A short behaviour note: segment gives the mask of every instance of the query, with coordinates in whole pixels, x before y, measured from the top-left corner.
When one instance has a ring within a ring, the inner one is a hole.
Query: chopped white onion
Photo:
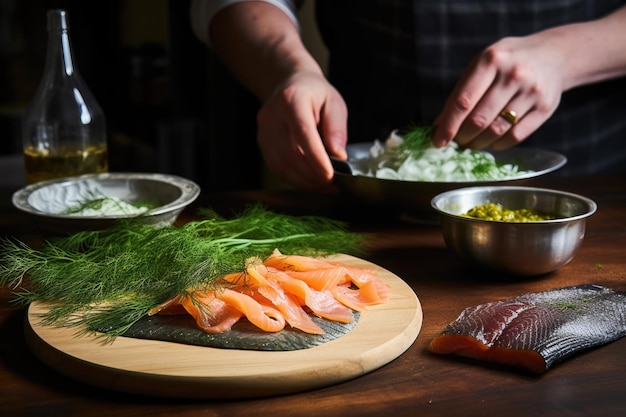
[[[458,144],[454,142],[443,148],[437,148],[431,145],[423,150],[419,158],[409,156],[399,157],[398,147],[403,143],[403,138],[394,130],[383,144],[377,139],[370,149],[370,157],[374,163],[368,165],[376,168],[369,172],[359,172],[360,175],[373,176],[377,178],[410,181],[449,182],[510,179],[527,173],[530,171],[522,171],[515,165],[510,164],[498,165],[493,155],[486,152],[459,148]]]

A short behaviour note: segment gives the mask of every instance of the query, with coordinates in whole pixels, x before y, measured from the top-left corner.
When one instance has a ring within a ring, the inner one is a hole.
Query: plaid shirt
[[[599,18],[626,4],[626,0],[394,0],[317,0],[317,18],[320,30],[330,52],[329,78],[346,99],[349,111],[349,135],[352,140],[370,141],[376,138],[384,138],[391,129],[404,127],[410,124],[428,124],[439,113],[449,93],[472,57],[487,46],[506,36],[521,36],[559,25]],[[564,93],[559,107],[553,116],[525,141],[523,145],[558,151],[568,156],[568,163],[559,172],[564,175],[611,172],[626,172],[626,77],[574,89]]]

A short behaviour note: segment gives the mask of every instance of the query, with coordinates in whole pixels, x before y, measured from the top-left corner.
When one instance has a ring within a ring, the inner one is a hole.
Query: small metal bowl
[[[509,186],[479,186],[463,188],[439,194],[432,199],[431,205],[441,216],[442,233],[447,246],[460,257],[473,263],[487,268],[521,276],[535,276],[545,274],[556,270],[570,262],[578,251],[584,239],[587,218],[596,212],[597,206],[595,202],[583,196],[556,190],[531,187]],[[552,220],[525,222],[510,222],[483,220],[461,216],[472,208],[487,203],[498,203],[509,209],[533,209],[556,218]]]
[[[104,229],[123,219],[134,219],[157,227],[172,224],[183,210],[197,198],[201,188],[195,183],[179,176],[153,173],[102,173],[89,174],[39,182],[27,186],[14,193],[12,200],[15,207],[33,216],[35,222],[43,235],[68,235],[79,231]],[[117,213],[71,213],[67,211],[94,198],[116,198],[127,204],[148,204],[150,209],[140,214],[129,213],[125,214]]]

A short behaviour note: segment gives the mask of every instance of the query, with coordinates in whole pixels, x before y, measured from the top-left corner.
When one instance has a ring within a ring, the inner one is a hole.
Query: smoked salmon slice
[[[267,277],[268,269],[264,266],[248,267],[248,274],[258,285],[257,290],[258,294],[262,296],[278,309],[284,317],[286,321],[291,327],[299,329],[310,334],[323,334],[324,332],[311,318],[303,308],[299,300],[292,294],[286,292],[279,282],[274,279]]]
[[[150,310],[149,315],[160,314],[190,314],[200,328],[209,333],[228,331],[243,317],[265,332],[276,332],[282,330],[286,325],[309,334],[324,334],[324,330],[312,320],[311,314],[321,318],[341,323],[353,323],[355,310],[361,312],[371,306],[386,302],[390,296],[390,286],[379,279],[374,271],[352,267],[341,263],[306,256],[284,255],[277,249],[264,261],[253,259],[243,272],[226,274],[218,281],[215,289],[189,289],[183,294],[177,295]]]
[[[330,291],[338,301],[356,311],[364,311],[370,306],[383,303],[388,299],[389,293],[389,288],[386,286],[379,287],[376,282],[370,282],[357,289],[355,289],[345,286],[337,286]]]
[[[193,317],[197,326],[207,333],[221,333],[230,330],[234,324],[238,322],[244,314],[242,312],[215,297],[214,291],[191,291],[172,298],[150,310],[148,315],[160,314],[175,315],[187,313]]]
[[[626,293],[595,285],[580,285],[527,294],[504,300],[491,302],[467,308],[437,336],[431,342],[427,348],[431,352],[441,354],[451,354],[525,369],[534,373],[543,373],[556,363],[560,362],[582,351],[609,343],[626,335]]]
[[[352,310],[335,299],[330,291],[318,291],[311,288],[304,282],[295,278],[291,278],[288,274],[276,269],[270,269],[269,272],[287,292],[293,294],[316,315],[326,319],[343,323],[349,323],[355,320]]]

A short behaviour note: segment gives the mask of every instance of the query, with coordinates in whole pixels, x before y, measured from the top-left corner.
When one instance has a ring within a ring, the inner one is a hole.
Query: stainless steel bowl
[[[334,180],[344,197],[348,197],[360,203],[364,203],[409,216],[416,220],[424,220],[429,222],[432,215],[431,201],[437,194],[447,191],[469,186],[502,185],[520,185],[527,186],[532,185],[531,180],[557,170],[567,162],[566,156],[551,151],[519,147],[514,147],[500,152],[492,152],[498,163],[519,165],[520,170],[532,171],[515,178],[497,181],[444,182],[405,181],[382,179],[361,175],[352,175],[346,170],[346,166],[336,163]],[[370,160],[369,151],[373,142],[351,144],[347,145],[348,159],[348,164],[362,171],[367,171]]]
[[[44,235],[63,235],[85,230],[95,230],[109,227],[119,220],[133,218],[139,221],[157,226],[172,224],[183,210],[197,198],[201,189],[196,183],[178,176],[154,173],[102,173],[100,174],[89,174],[40,182],[26,186],[13,194],[12,200],[15,207],[33,216],[34,221]],[[152,208],[139,216],[132,214],[101,214],[88,215],[67,213],[67,209],[87,200],[92,196],[116,198],[128,203],[148,203]]]
[[[442,193],[432,199],[431,205],[441,216],[442,233],[447,246],[460,257],[481,266],[511,274],[527,276],[541,275],[554,271],[570,262],[578,251],[584,239],[586,226],[586,219],[596,211],[597,207],[595,202],[586,197],[562,191],[531,187],[509,186],[478,186],[459,189]],[[470,218],[461,215],[473,207],[488,203],[498,203],[509,209],[529,208],[558,217],[553,220],[519,223],[493,221]]]

